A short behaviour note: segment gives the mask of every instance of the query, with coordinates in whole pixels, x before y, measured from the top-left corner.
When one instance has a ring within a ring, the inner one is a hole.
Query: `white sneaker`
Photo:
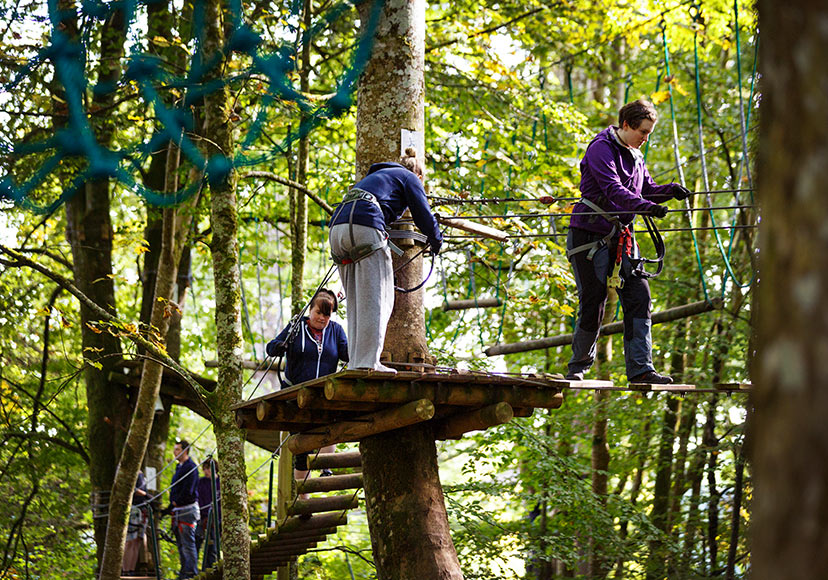
[[[374,368],[373,370],[380,372],[384,372],[393,374],[397,374],[397,370],[393,368],[389,367],[386,366],[380,363],[377,363]]]

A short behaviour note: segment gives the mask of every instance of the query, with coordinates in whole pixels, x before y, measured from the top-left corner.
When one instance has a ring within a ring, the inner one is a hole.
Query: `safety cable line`
[[[754,229],[759,226],[755,224],[748,224],[740,225],[738,224],[734,226],[706,226],[667,228],[659,228],[659,232],[677,232],[700,231],[705,231],[717,229],[724,229],[728,230],[735,229]],[[513,234],[508,234],[509,239],[534,238],[548,238],[567,237],[567,233],[564,232],[560,233]],[[467,240],[474,240],[479,239],[479,236],[469,235],[446,235],[446,239]],[[636,229],[634,233],[646,234],[647,230]]]
[[[553,217],[554,218],[563,218],[573,216],[594,216],[596,212],[563,212],[559,213],[540,213],[518,214],[475,215],[470,216],[464,215],[450,216],[457,219],[474,220],[497,219],[520,219],[543,218]],[[667,209],[668,213],[681,213],[704,212],[717,210],[753,209],[754,205],[730,205],[728,206],[700,207],[695,207],[683,209]],[[609,212],[615,215],[650,215],[649,212],[627,210],[613,211]]]
[[[745,174],[748,180],[748,184],[752,187],[753,183],[750,170],[749,163],[747,163],[748,155],[748,149],[746,133],[746,129],[747,125],[745,116],[743,94],[741,64],[741,51],[738,0],[734,0],[734,27],[736,43],[737,70],[739,101],[740,128],[742,143],[742,159],[745,163],[740,165],[740,179],[742,165],[745,169]]]
[[[698,49],[698,31],[701,24],[701,5],[695,4],[696,10],[693,15],[694,33],[694,79],[696,99],[696,107],[697,127],[699,146],[699,155],[701,163],[701,173],[705,189],[709,191],[709,179],[706,160],[703,135],[702,106],[700,71]],[[735,236],[731,232],[730,245],[726,253],[717,229],[713,231],[717,248],[724,262],[726,270],[726,276],[730,276],[735,284],[740,288],[746,288],[752,284],[755,273],[747,283],[742,284],[737,277],[733,269],[730,257]],[[707,202],[710,207],[710,217],[713,227],[717,225],[715,215],[712,208],[713,204],[712,197],[707,194]],[[725,277],[723,281],[721,290],[723,299],[726,291]],[[738,218],[734,215],[732,225],[736,224]],[[737,62],[741,62],[738,56],[739,51],[737,41]],[[744,128],[744,119],[740,127]],[[740,96],[740,110],[741,108],[741,94]],[[753,183],[749,183],[751,190]],[[732,208],[736,210],[745,208]]]
[[[570,202],[576,202],[580,200],[581,196],[565,197],[543,196],[539,198],[467,198],[469,199],[432,196],[427,197],[435,205],[452,205],[473,204],[496,203],[519,203],[534,202],[549,205],[549,203]],[[748,192],[752,194],[754,190],[753,188],[728,188],[720,189],[691,192],[691,195],[712,194],[735,193]],[[465,217],[463,216],[445,216],[448,217]]]
[[[174,483],[172,483],[164,489],[159,491],[154,495],[150,497],[150,496],[141,503],[132,505],[135,507],[143,507],[150,504],[182,481],[183,477]],[[184,477],[198,471],[202,463],[196,463],[195,462],[195,467],[184,474]],[[107,513],[93,514],[93,519],[109,518],[108,510],[107,508]],[[215,453],[217,449],[214,447],[207,455],[211,455]],[[161,472],[156,474],[155,481],[157,482]],[[173,510],[181,509],[181,507],[177,507]],[[105,505],[107,506],[110,504],[100,504],[101,506]]]

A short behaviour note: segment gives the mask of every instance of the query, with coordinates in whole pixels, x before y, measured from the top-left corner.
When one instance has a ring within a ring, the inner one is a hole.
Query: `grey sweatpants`
[[[394,303],[393,271],[390,250],[386,247],[355,263],[338,266],[340,277],[346,292],[346,304],[349,360],[348,366],[352,369],[361,368],[380,369],[380,356],[383,348],[387,325],[390,318]],[[372,244],[385,238],[385,233],[369,226],[340,224],[330,228],[329,239],[332,252],[337,255],[345,255],[355,245]],[[350,227],[353,227],[353,245],[351,240]]]

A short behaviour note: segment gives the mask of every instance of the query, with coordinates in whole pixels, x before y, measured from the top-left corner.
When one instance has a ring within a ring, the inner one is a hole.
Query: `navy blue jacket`
[[[186,461],[177,465],[172,480],[172,486],[170,490],[170,502],[175,504],[176,507],[183,507],[192,504],[198,500],[197,487],[199,476],[198,469],[192,458],[188,457]]]
[[[301,317],[300,328],[291,344],[287,345],[285,380],[281,381],[283,387],[297,384],[336,372],[339,360],[349,361],[347,339],[343,328],[334,321],[330,321],[323,331],[321,348],[312,335],[307,325],[308,317]],[[277,344],[285,341],[290,327],[288,326],[273,340],[267,344],[266,350],[269,356],[274,356]]]
[[[353,223],[371,227],[383,231],[391,224],[401,217],[406,208],[410,209],[414,223],[428,238],[430,246],[438,250],[442,242],[442,235],[428,203],[422,183],[416,174],[397,163],[378,163],[371,165],[366,176],[353,187],[372,193],[377,199],[381,208],[370,202],[364,201],[349,202],[336,211],[330,225],[348,224],[352,203],[357,203],[353,216]]]

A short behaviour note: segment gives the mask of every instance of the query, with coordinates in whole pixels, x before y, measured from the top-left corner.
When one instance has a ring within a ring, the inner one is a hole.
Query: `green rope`
[[[698,28],[700,24],[700,8],[697,4],[697,10],[694,16],[694,75],[696,99],[696,108],[698,135],[699,141],[701,168],[705,191],[710,190],[703,136],[700,71],[698,52]],[[735,236],[736,216],[731,225],[731,246],[726,253],[719,233],[713,207],[714,205],[711,194],[706,194],[711,222],[714,227],[713,232],[719,252],[724,261],[726,272],[726,276],[730,276],[735,284],[740,288],[744,288],[750,285],[752,279],[746,284],[741,284],[736,276],[729,258],[731,254],[732,242]],[[726,287],[725,281],[728,278],[724,277],[722,285],[722,296],[724,296]]]
[[[659,91],[661,79],[662,77],[663,71],[659,68],[656,81],[655,92],[656,93]],[[646,163],[649,151],[650,143],[650,139],[648,139],[645,145],[644,158],[644,162]]]
[[[747,162],[748,155],[747,136],[747,128],[744,110],[743,93],[741,67],[741,51],[739,25],[738,0],[734,0],[734,23],[736,43],[737,69],[739,100],[740,126],[742,141],[742,150],[743,162],[740,166],[739,179],[741,183],[741,168],[744,167],[746,176],[748,180],[749,188],[753,189],[753,184],[749,166]]]
[[[676,167],[679,174],[680,183],[685,186],[685,179],[680,160],[678,133],[673,96],[672,84],[668,83],[670,106],[673,134],[673,145]],[[710,301],[709,295],[706,283],[697,238],[692,228],[690,231],[694,246],[694,249],[696,258],[705,301]],[[661,24],[666,77],[670,77],[669,53],[667,44],[666,29],[666,23],[662,19]],[[686,208],[690,209],[689,198],[685,200]],[[687,218],[690,222],[690,213],[688,211]]]

